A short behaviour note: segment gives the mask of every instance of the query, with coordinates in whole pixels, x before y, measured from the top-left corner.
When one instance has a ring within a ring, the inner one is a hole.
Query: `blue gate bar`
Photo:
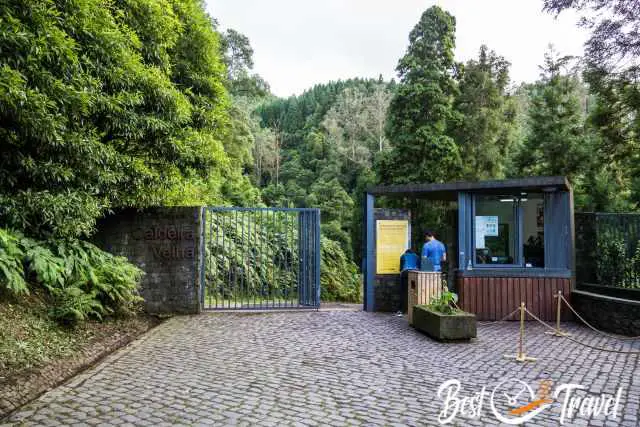
[[[318,308],[320,303],[320,251],[320,210],[312,208],[252,208],[208,207],[203,209],[202,222],[202,252],[204,256],[200,264],[202,269],[201,277],[202,281],[200,300],[203,308],[212,310]]]
[[[375,196],[369,193],[365,193],[364,216],[364,235],[366,255],[363,261],[364,269],[363,273],[365,278],[364,283],[364,309],[367,311],[375,311],[374,302],[374,281],[375,275],[374,252],[374,235],[375,231],[374,210]]]
[[[276,284],[280,282],[278,281],[279,277],[279,254],[280,250],[278,245],[277,250],[274,254],[273,259],[274,267],[272,271],[273,277],[272,283]],[[273,299],[273,307],[275,307],[277,300],[279,304],[280,294],[280,286],[274,286]],[[278,219],[277,216],[277,212],[271,212],[272,218],[272,224],[274,228],[275,234],[277,240],[277,228],[276,224]]]
[[[239,207],[207,207],[206,209],[212,212],[218,211],[222,212],[227,211],[246,211],[257,212],[261,211],[266,212],[315,212],[320,210],[317,208],[263,208],[255,207],[257,208]]]

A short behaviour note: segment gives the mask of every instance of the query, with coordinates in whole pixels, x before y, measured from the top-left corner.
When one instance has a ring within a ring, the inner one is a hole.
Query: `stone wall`
[[[640,336],[640,301],[636,301],[591,293],[578,290],[573,290],[571,304],[581,316],[594,327],[604,331],[631,336]]]
[[[141,294],[145,301],[145,307],[149,313],[158,314],[180,313],[184,314],[200,312],[200,268],[202,233],[201,221],[202,209],[198,207],[175,207],[173,208],[148,208],[143,210],[129,209],[120,210],[99,221],[97,225],[98,232],[93,240],[97,245],[114,254],[124,256],[146,272],[141,287]]]
[[[396,312],[402,309],[400,274],[396,275],[377,275],[375,281],[374,286],[375,298],[374,296],[375,306],[375,311],[388,312]]]

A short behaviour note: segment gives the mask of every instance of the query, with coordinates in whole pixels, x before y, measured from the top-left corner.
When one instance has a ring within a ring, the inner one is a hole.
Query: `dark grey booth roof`
[[[375,186],[367,188],[366,192],[375,196],[398,197],[406,197],[456,201],[458,192],[472,192],[488,194],[510,194],[520,192],[539,192],[570,191],[571,187],[566,177],[560,176],[550,177],[532,177],[502,180],[472,181],[464,181],[444,183],[406,184],[401,185]]]

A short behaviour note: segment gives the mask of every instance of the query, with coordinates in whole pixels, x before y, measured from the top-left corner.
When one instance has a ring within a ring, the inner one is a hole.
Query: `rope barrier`
[[[503,322],[510,317],[517,313],[520,310],[520,306],[513,311],[501,319],[496,321],[486,322],[482,322],[483,327],[484,326],[487,326],[502,322]]]
[[[515,355],[505,355],[505,357],[513,359],[520,362],[531,361],[535,361],[535,358],[527,357],[524,351],[524,312],[528,314],[535,320],[551,331],[553,335],[567,339],[570,341],[585,347],[606,352],[622,354],[631,354],[640,355],[640,351],[632,351],[618,350],[591,345],[579,341],[573,338],[567,333],[560,330],[560,320],[561,304],[562,300],[566,304],[576,317],[592,330],[601,335],[614,339],[625,341],[638,340],[640,336],[632,337],[627,337],[611,334],[598,330],[584,319],[569,303],[560,291],[556,297],[558,298],[557,309],[557,324],[555,328],[542,320],[526,308],[524,302],[517,308],[499,320],[490,322],[484,322],[481,324],[487,326],[502,322],[509,318],[520,311],[520,336],[518,353]],[[456,303],[453,304],[460,309]]]
[[[597,329],[589,323],[581,316],[577,312],[562,295],[562,299],[569,308],[576,316],[580,320],[587,326],[594,331],[602,335],[606,336],[620,340],[636,340],[640,339],[640,336],[631,337],[627,337],[611,334],[601,331]]]
[[[540,323],[544,326],[552,331],[556,332],[556,328],[555,328],[544,321],[540,319],[534,314],[532,313],[525,307],[525,311],[530,315],[532,316],[532,318]]]
[[[567,339],[573,342],[586,347],[602,351],[623,354],[639,354],[640,356],[640,351],[628,351],[609,349],[603,347],[599,347],[588,344],[583,343],[567,335],[562,335],[562,337]],[[540,319],[532,313],[525,307],[524,310],[537,321],[549,329],[555,332],[556,329],[550,325]]]
[[[593,346],[589,344],[582,343],[573,338],[572,338],[568,336],[563,337],[573,342],[586,347],[601,351],[614,353],[625,354],[631,354],[640,355],[640,351],[628,351],[609,349],[601,347]]]

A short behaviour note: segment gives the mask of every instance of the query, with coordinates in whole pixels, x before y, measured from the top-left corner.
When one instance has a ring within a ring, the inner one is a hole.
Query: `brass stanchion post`
[[[558,290],[558,294],[554,297],[557,299],[557,311],[556,326],[555,331],[546,331],[545,334],[561,337],[566,336],[571,336],[566,332],[562,331],[560,325],[561,317],[562,295],[562,290]]]
[[[532,357],[528,357],[524,351],[525,316],[525,303],[521,301],[520,310],[520,329],[518,351],[517,355],[504,355],[505,358],[514,359],[519,362],[536,361],[537,359]]]

